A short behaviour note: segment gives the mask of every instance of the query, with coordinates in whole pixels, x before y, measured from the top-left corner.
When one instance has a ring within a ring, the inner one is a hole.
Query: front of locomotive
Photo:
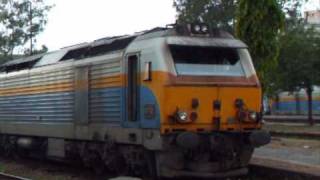
[[[269,143],[270,137],[268,133],[261,130],[261,87],[255,71],[246,45],[223,31],[211,30],[204,24],[190,25],[175,27],[175,34],[163,38],[165,43],[161,47],[160,59],[152,63],[152,72],[148,66],[148,71],[153,73],[142,76],[148,76],[142,84],[154,93],[159,107],[160,125],[160,131],[162,142],[162,150],[156,153],[158,175],[168,177],[186,176],[191,177],[226,177],[243,175],[247,173],[247,165],[255,148]]]

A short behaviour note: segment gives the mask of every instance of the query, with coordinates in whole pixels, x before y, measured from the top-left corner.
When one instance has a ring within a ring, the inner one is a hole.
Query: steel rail
[[[32,180],[30,179],[21,177],[5,173],[0,172],[0,179],[3,180]]]
[[[278,123],[294,123],[301,124],[308,123],[308,117],[306,116],[297,116],[293,115],[289,116],[278,116],[276,115],[272,116],[266,115],[268,116],[264,116],[264,120],[267,122]],[[313,117],[315,124],[320,123],[320,116],[315,116]]]

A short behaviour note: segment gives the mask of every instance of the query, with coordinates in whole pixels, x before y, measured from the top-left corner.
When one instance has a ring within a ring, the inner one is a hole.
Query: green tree
[[[183,23],[204,22],[208,24],[212,27],[225,29],[230,32],[233,32],[234,21],[236,9],[236,0],[180,0],[174,0],[174,6],[178,13],[178,17],[177,15],[178,22]]]
[[[279,65],[275,73],[273,73],[274,85],[275,89],[282,91],[288,91],[292,92],[304,88],[308,97],[308,116],[309,122],[312,126],[314,122],[312,118],[312,98],[313,84],[319,83],[318,73],[319,63],[316,58],[319,57],[319,48],[317,44],[319,44],[319,33],[312,28],[308,28],[305,23],[305,20],[302,15],[301,6],[309,0],[281,0],[282,8],[286,15],[286,24],[285,29],[280,38],[280,48]]]
[[[240,0],[238,5],[236,25],[236,33],[237,37],[244,41],[248,46],[252,56],[256,69],[265,91],[266,92],[270,91],[270,86],[266,85],[273,83],[272,75],[277,66],[279,54],[280,46],[279,36],[284,28],[284,21],[285,17],[283,12],[281,6],[277,0]]]
[[[304,28],[297,28],[286,32],[281,39],[281,47],[280,60],[277,74],[281,78],[279,87],[280,86],[282,90],[294,91],[302,88],[306,91],[308,99],[308,118],[311,125],[315,124],[312,117],[312,99],[313,85],[320,84],[320,34],[312,28],[308,29]]]
[[[283,49],[281,45],[283,39],[281,38],[280,37],[282,37],[286,34],[285,32],[298,28],[304,28],[305,24],[305,20],[302,16],[302,5],[306,3],[309,0],[278,0],[278,2],[285,16],[285,25],[281,35],[280,35],[279,40],[280,46],[280,56]],[[268,73],[268,79],[273,81],[265,83],[265,89],[267,89],[266,93],[265,95],[269,97],[275,96],[279,90],[279,89],[284,88],[280,85],[282,80],[279,76],[277,70],[278,69],[278,65],[277,64],[276,68],[272,68]],[[281,58],[278,58],[278,62],[279,60]]]
[[[286,28],[280,39],[281,43],[280,55],[279,59],[280,59],[276,75],[280,78],[277,82],[277,87],[282,90],[293,91],[300,89],[305,89],[308,97],[308,117],[310,125],[313,125],[314,123],[312,115],[312,99],[313,85],[320,84],[320,33],[316,31],[312,26],[306,26],[305,21],[302,17],[300,11],[301,5],[304,1],[292,0],[291,7],[289,5],[286,21]]]
[[[0,3],[0,56],[12,58],[14,53],[17,48],[25,48],[26,43],[31,42],[28,50],[31,54],[33,49],[36,42],[36,37],[39,33],[43,31],[45,26],[47,22],[47,14],[52,6],[46,5],[43,0],[38,0],[34,1],[30,0],[1,0]]]

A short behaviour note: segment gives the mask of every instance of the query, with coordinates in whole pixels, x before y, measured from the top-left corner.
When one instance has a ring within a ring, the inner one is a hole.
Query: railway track
[[[301,132],[290,132],[274,131],[270,131],[271,135],[275,137],[279,137],[294,138],[302,138],[307,139],[320,140],[320,133]]]
[[[30,179],[21,177],[9,174],[4,173],[0,173],[0,180],[32,180]]]
[[[267,115],[269,116],[264,116],[264,120],[268,122],[283,123],[308,123],[308,119],[307,116],[293,116],[295,115],[287,116],[281,116],[279,115],[271,116]],[[313,118],[315,123],[318,124],[320,123],[320,116],[314,116]]]
[[[314,118],[315,126],[311,127],[310,127],[308,123],[309,123],[306,116],[265,116],[264,119],[266,123],[266,129],[270,132],[272,136],[277,137],[298,138],[311,139],[320,140],[320,132],[316,127],[320,126],[320,116],[314,116]]]
[[[320,166],[314,166],[302,164],[297,164],[289,161],[285,161],[277,159],[273,159],[264,157],[254,156],[250,162],[248,178],[244,177],[239,179],[244,180],[273,180],[282,179],[299,180],[303,180],[308,179],[315,180],[320,179]],[[4,173],[0,173],[0,180],[32,180],[30,179]],[[50,165],[50,172],[53,172],[52,169],[55,171],[56,165]],[[59,168],[57,168],[57,172],[60,172],[62,170]],[[39,168],[38,171],[42,171]],[[44,166],[49,166],[45,164]],[[98,179],[97,177],[93,179]],[[85,179],[87,178],[82,178]]]
[[[282,179],[299,180],[303,180],[307,179],[316,180],[320,179],[320,166],[314,166],[310,165],[293,163],[293,162],[267,158],[261,157],[253,157],[250,163],[250,176],[253,175],[256,177],[259,177],[259,179]]]

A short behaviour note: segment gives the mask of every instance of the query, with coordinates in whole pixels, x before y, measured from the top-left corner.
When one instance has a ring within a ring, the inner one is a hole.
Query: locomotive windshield
[[[170,45],[170,50],[175,63],[176,70],[179,75],[185,75],[208,76],[246,76],[242,65],[241,60],[248,57],[246,49],[225,47],[208,47],[190,46],[174,45]]]

